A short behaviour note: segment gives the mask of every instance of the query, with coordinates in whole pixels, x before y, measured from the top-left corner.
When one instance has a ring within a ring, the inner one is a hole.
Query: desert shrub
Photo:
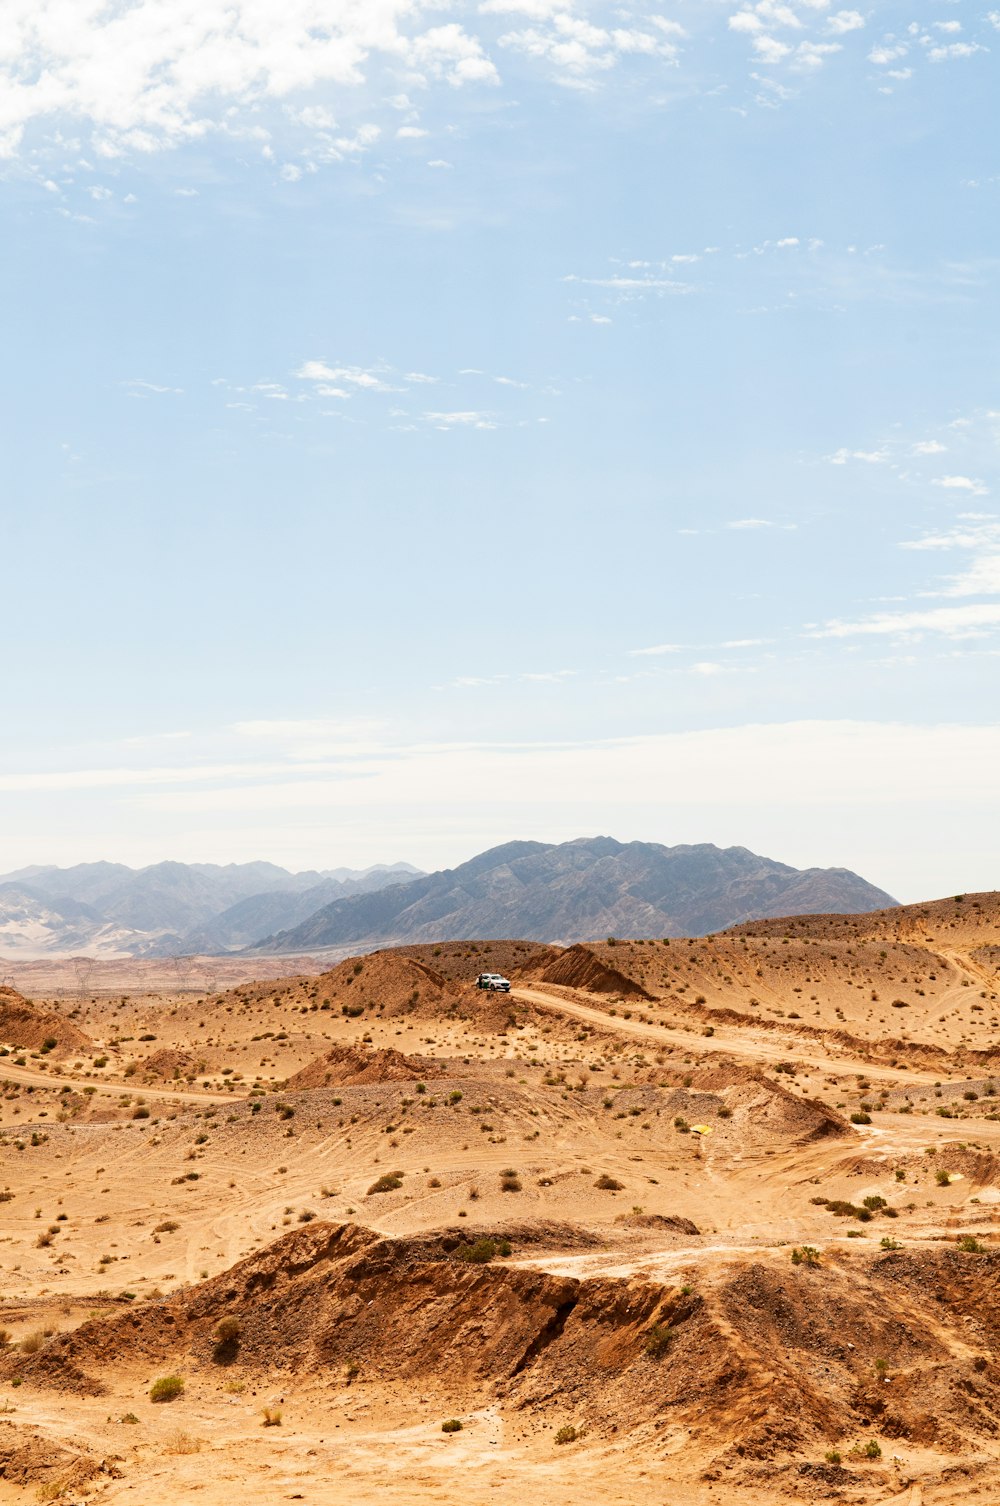
[[[871,1211],[877,1211],[887,1206],[886,1199],[878,1195],[870,1195],[863,1198],[863,1204],[865,1208]]]
[[[182,1377],[177,1375],[168,1375],[157,1379],[150,1389],[149,1396],[152,1403],[163,1403],[172,1401],[182,1394],[184,1390],[184,1381]]]
[[[598,1189],[603,1190],[617,1191],[623,1189],[624,1184],[613,1177],[606,1173],[602,1173],[596,1180],[595,1185]]]
[[[960,1236],[957,1242],[959,1250],[968,1253],[985,1253],[986,1247],[973,1235]]]
[[[581,1435],[573,1424],[570,1424],[560,1427],[555,1436],[555,1444],[562,1445],[575,1442]]]
[[[441,1432],[448,1434],[455,1433],[463,1429],[463,1423],[458,1418],[451,1418],[442,1423]]]
[[[200,1452],[201,1446],[201,1440],[179,1428],[167,1438],[164,1445],[164,1452],[169,1454],[182,1455],[190,1455]]]
[[[266,1427],[279,1426],[282,1424],[282,1411],[280,1407],[265,1406],[262,1411],[262,1425]]]
[[[482,1237],[470,1245],[465,1246],[457,1251],[458,1258],[468,1263],[481,1264],[489,1263],[497,1255],[499,1251],[497,1242],[488,1237]]]
[[[378,1194],[400,1189],[402,1183],[402,1174],[397,1172],[383,1174],[368,1188],[368,1195]]]
[[[659,1359],[668,1351],[673,1338],[673,1334],[669,1324],[657,1323],[648,1332],[643,1347],[645,1353],[654,1359]]]
[[[857,1125],[867,1125],[872,1123],[870,1114],[866,1111],[862,1110],[851,1114],[850,1119],[851,1123]]]
[[[506,1171],[501,1174],[500,1189],[504,1192],[515,1193],[522,1191],[522,1184],[520,1179],[515,1172]]]
[[[168,1219],[163,1221],[154,1228],[154,1233],[168,1233],[176,1231],[180,1226],[177,1220]]]
[[[943,1186],[949,1185],[950,1181],[950,1174],[943,1168],[938,1168],[935,1174],[935,1179],[938,1185]]]
[[[34,1330],[23,1337],[20,1342],[19,1347],[22,1353],[30,1355],[37,1354],[44,1344],[46,1336],[41,1329]]]
[[[300,1211],[298,1217],[298,1223],[307,1223],[313,1221],[317,1218],[317,1214],[312,1210],[307,1209]]]
[[[826,1462],[833,1465],[840,1465],[842,1461],[842,1455],[835,1449],[827,1452],[824,1457]]]
[[[219,1321],[214,1330],[214,1338],[217,1344],[232,1344],[239,1340],[242,1330],[241,1320],[234,1316],[227,1316]]]
[[[882,1453],[881,1447],[873,1437],[865,1445],[857,1444],[853,1445],[850,1451],[850,1456],[854,1458],[862,1458],[870,1460],[881,1459]]]
[[[791,1253],[792,1263],[796,1265],[805,1264],[817,1267],[820,1263],[820,1251],[814,1247],[806,1245],[794,1248]]]
[[[897,1251],[902,1248],[901,1243],[890,1236],[884,1236],[880,1242],[880,1246],[883,1250],[890,1251]]]

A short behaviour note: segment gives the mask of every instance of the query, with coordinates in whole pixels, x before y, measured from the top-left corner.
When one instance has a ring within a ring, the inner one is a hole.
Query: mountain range
[[[406,863],[294,873],[267,862],[221,865],[165,862],[136,870],[121,864],[96,861],[69,868],[29,867],[0,877],[0,957],[76,955],[159,956],[242,952],[299,953],[351,946],[355,949],[465,937],[517,938],[566,944],[605,936],[671,936],[705,934],[754,919],[820,912],[857,913],[894,905],[890,896],[847,869],[796,869],[738,847],[722,849],[710,844],[674,846],[597,837],[554,844],[517,840],[490,850],[453,869],[427,874]]]
[[[361,871],[344,868],[294,873],[267,862],[222,865],[164,862],[136,870],[119,863],[93,862],[66,868],[33,866],[0,876],[0,956],[105,955],[160,955],[227,952],[248,946],[272,930],[295,926],[332,900],[367,892],[389,883],[398,887],[421,872],[407,864],[380,865]]]
[[[358,949],[460,937],[520,938],[566,944],[608,935],[649,937],[706,934],[752,919],[820,912],[853,913],[895,905],[891,896],[846,869],[796,869],[737,847],[722,849],[710,844],[668,847],[650,842],[622,843],[606,836],[553,844],[518,840],[493,849],[455,868],[331,902],[296,927],[268,936],[258,945],[261,952],[296,952],[347,946]]]

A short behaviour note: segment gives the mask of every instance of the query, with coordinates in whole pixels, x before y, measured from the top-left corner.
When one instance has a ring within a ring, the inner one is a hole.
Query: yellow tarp
[[[711,1134],[713,1131],[712,1127],[707,1125],[695,1125],[691,1127],[691,1131],[698,1134],[705,1135]]]

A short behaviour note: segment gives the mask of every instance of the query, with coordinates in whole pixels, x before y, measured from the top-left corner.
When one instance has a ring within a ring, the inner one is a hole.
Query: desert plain
[[[926,1506],[1000,1500],[1000,1013],[1000,896],[984,892],[871,913],[770,919],[704,938],[608,939],[564,948],[514,941],[450,940],[359,956],[0,965],[0,1502],[228,1503],[234,1490],[260,1502],[365,1503],[597,1502],[684,1506],[830,1501]],[[482,970],[506,973],[510,995],[476,990]]]

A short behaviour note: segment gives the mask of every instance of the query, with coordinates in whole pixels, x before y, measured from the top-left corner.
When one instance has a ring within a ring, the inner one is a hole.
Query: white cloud
[[[427,130],[416,126],[408,125],[399,128],[396,133],[397,139],[419,139],[427,137],[429,133]]]
[[[128,0],[112,5],[95,0],[5,0],[0,29],[0,141],[7,156],[17,151],[26,128],[34,122],[80,121],[93,135],[96,150],[106,157],[152,151],[203,137],[213,129],[248,133],[260,127],[251,112],[313,90],[355,90],[375,68],[389,64],[458,85],[497,82],[496,70],[478,39],[453,22],[427,27],[423,22],[424,6],[412,0],[385,0],[364,4],[348,0]]]
[[[988,50],[977,43],[960,42],[931,47],[926,54],[931,62],[939,62],[956,58],[968,58],[979,52],[984,52]]]
[[[124,384],[127,388],[159,395],[167,394],[174,395],[183,395],[183,388],[158,384],[141,379],[132,379]]]
[[[868,55],[868,61],[881,66],[906,56],[908,49],[907,45],[902,43],[885,42],[874,47]]]
[[[404,390],[385,381],[385,373],[378,368],[366,368],[355,366],[332,367],[320,360],[306,360],[293,374],[302,380],[320,383],[346,383],[358,390],[387,393]],[[318,389],[321,396],[343,396],[343,389],[335,391],[324,385]]]
[[[842,35],[865,27],[865,21],[861,13],[855,10],[845,10],[836,13],[827,19],[826,28],[827,32],[833,35]]]
[[[450,429],[455,427],[494,430],[497,426],[494,415],[488,412],[473,410],[461,410],[448,412],[425,412],[422,417],[425,422],[439,429]]]
[[[913,551],[967,551],[976,556],[967,569],[947,578],[939,590],[930,594],[947,597],[1000,596],[1000,519],[988,514],[967,514],[962,516],[959,525],[942,534],[932,534],[904,543],[902,548]]]
[[[1000,603],[985,603],[956,607],[933,608],[893,613],[880,613],[855,621],[833,620],[809,632],[807,636],[818,638],[845,638],[854,636],[889,635],[910,635],[928,633],[938,633],[955,638],[978,636],[1000,626]]]
[[[988,495],[989,489],[982,481],[962,475],[949,475],[934,479],[932,484],[945,489],[965,491],[977,496]]]
[[[533,59],[548,63],[562,82],[588,83],[592,76],[612,70],[624,57],[638,55],[673,64],[676,60],[679,47],[673,38],[683,35],[683,29],[669,22],[658,23],[652,17],[653,31],[635,27],[602,27],[572,13],[567,7],[553,6],[542,11],[518,5],[516,9],[536,20],[540,24],[501,35],[498,46],[518,51]],[[515,7],[503,5],[504,10]]]
[[[638,657],[657,657],[680,652],[681,645],[670,643],[664,643],[656,645],[629,650],[630,655]]]
[[[822,67],[828,57],[843,50],[840,43],[821,43],[803,42],[796,48],[793,66],[801,70],[814,70]]]
[[[871,464],[880,464],[885,462],[889,457],[887,450],[870,451],[852,450],[845,448],[841,448],[826,458],[829,464],[844,465],[850,460]]]
[[[754,49],[760,59],[766,63],[776,63],[788,56],[792,50],[788,45],[768,35],[754,36],[753,43]]]
[[[946,452],[946,446],[936,440],[930,440],[917,442],[913,447],[913,453],[919,455],[932,455]]]
[[[752,517],[729,521],[725,525],[728,529],[737,530],[756,530],[773,528],[778,525],[769,520]]]
[[[570,274],[563,278],[564,282],[603,288],[628,295],[640,295],[648,292],[657,293],[666,292],[676,294],[687,294],[694,290],[691,285],[681,281],[653,276],[637,277],[614,276],[603,278],[591,278]]]
[[[735,31],[754,34],[763,30],[763,23],[759,16],[752,10],[743,10],[729,17],[728,24],[729,28]]]

